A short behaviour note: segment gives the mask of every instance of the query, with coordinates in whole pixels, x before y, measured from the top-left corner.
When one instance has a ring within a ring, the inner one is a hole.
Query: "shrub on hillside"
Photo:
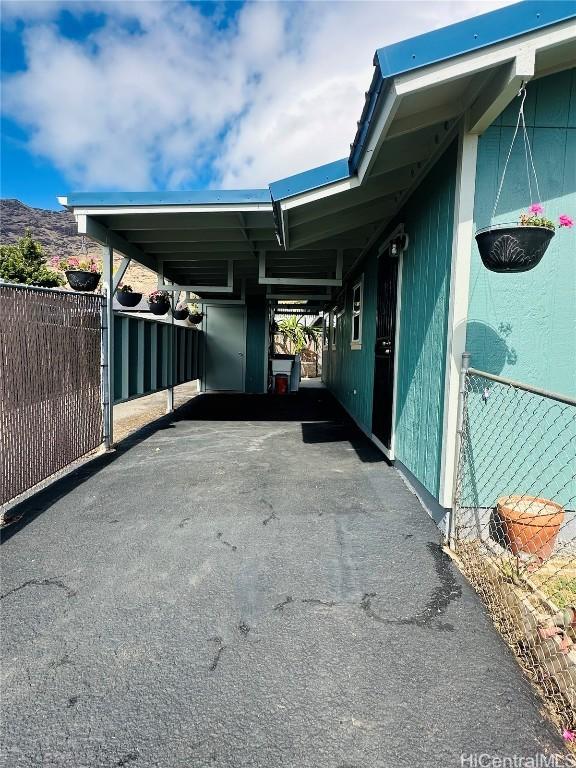
[[[41,245],[33,239],[29,231],[26,231],[25,235],[13,244],[0,244],[0,279],[10,282],[47,287],[56,287],[63,284],[64,280],[59,273],[49,268],[46,263],[47,258]]]

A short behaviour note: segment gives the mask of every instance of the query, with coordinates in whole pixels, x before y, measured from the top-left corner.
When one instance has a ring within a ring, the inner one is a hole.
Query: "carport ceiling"
[[[338,263],[343,272],[349,269],[359,255],[364,235],[359,236],[353,230],[342,237],[333,237],[305,249],[285,251],[278,243],[271,203],[224,205],[149,206],[136,204],[140,196],[133,194],[130,205],[73,206],[79,230],[104,244],[112,244],[115,249],[156,271],[162,279],[206,297],[222,294],[235,297],[240,295],[243,287],[252,293],[265,293],[267,284],[274,284],[277,293],[299,291],[328,283],[339,288]]]

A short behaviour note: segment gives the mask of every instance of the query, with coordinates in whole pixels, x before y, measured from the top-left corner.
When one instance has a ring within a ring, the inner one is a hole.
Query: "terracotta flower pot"
[[[515,555],[522,553],[535,555],[542,560],[548,559],[553,551],[559,530],[564,520],[564,510],[560,505],[550,500],[543,498],[527,496],[512,495],[498,499],[496,509],[502,523],[505,540],[511,551]]]

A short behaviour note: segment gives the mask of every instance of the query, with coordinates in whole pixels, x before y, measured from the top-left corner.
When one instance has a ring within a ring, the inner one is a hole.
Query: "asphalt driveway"
[[[28,502],[26,517],[5,532],[2,554],[2,726],[4,766],[106,767],[341,768],[461,766],[461,754],[532,755],[563,750],[558,735],[541,713],[541,705],[477,599],[440,548],[438,531],[396,473],[322,390],[277,400],[261,396],[199,396],[172,421],[135,436],[118,450]]]

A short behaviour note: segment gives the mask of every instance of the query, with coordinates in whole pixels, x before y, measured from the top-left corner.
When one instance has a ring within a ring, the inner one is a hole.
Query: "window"
[[[322,346],[324,350],[328,349],[329,345],[330,320],[330,314],[326,313],[323,318],[322,341]]]
[[[336,340],[338,320],[338,315],[335,307],[330,314],[331,326],[331,348],[335,351],[337,344]]]
[[[363,292],[363,276],[360,281],[354,285],[352,292],[352,312],[351,335],[351,348],[356,349],[361,349],[362,325],[362,314]]]

